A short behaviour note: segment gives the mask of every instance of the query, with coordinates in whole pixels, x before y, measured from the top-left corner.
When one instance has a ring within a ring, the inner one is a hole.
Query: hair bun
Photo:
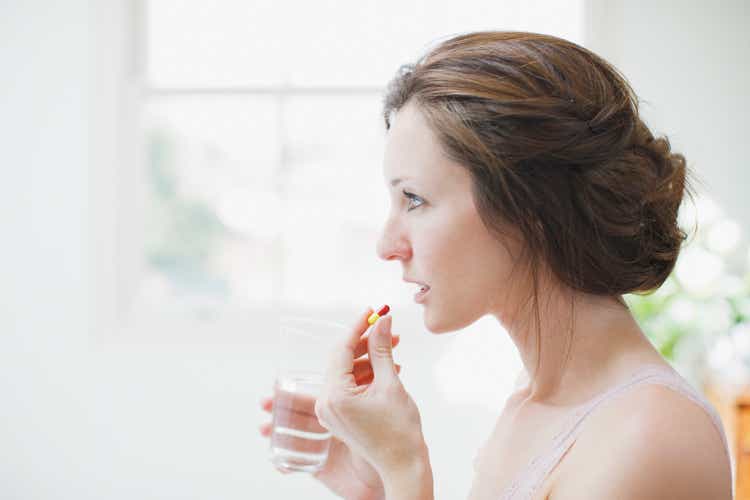
[[[687,167],[685,158],[682,154],[673,152],[668,138],[664,136],[655,138],[639,118],[636,130],[636,139],[633,149],[640,159],[643,185],[648,187],[643,194],[639,237],[641,242],[640,251],[637,260],[644,268],[645,281],[631,291],[648,292],[658,288],[672,272],[682,245],[688,235],[678,226],[677,216],[686,188]]]

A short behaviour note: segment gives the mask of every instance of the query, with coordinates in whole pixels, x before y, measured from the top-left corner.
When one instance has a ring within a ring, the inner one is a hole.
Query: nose
[[[389,219],[383,228],[376,245],[376,252],[379,257],[384,260],[407,260],[411,258],[412,254],[412,249],[405,231],[392,219]]]

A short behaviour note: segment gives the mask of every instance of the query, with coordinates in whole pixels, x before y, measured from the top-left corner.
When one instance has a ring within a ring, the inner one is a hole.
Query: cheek
[[[431,265],[438,266],[431,268],[435,277],[433,284],[434,290],[424,309],[424,322],[427,329],[434,333],[454,331],[465,328],[489,312],[498,290],[498,281],[489,275],[484,257],[475,253],[470,247],[465,250],[432,254]]]
[[[453,235],[456,239],[450,250],[446,248],[439,254],[434,254],[434,264],[440,266],[435,269],[441,287],[438,299],[446,309],[452,309],[458,316],[480,316],[491,310],[503,297],[508,288],[513,265],[513,261],[505,248],[487,233],[483,226],[479,228],[472,228]]]
[[[445,279],[453,279],[453,268],[460,266],[460,260],[465,251],[462,242],[463,235],[459,234],[460,226],[457,221],[448,214],[435,212],[431,214],[429,222],[421,224],[418,231],[412,231],[412,239],[416,260],[416,265],[423,274],[423,278],[429,283],[441,283]]]

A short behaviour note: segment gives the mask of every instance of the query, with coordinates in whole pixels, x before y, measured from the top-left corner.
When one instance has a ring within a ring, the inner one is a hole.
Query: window
[[[117,341],[165,344],[171,356],[159,356],[146,375],[186,364],[181,345],[196,343],[218,352],[185,388],[194,383],[217,399],[199,400],[200,407],[215,406],[222,420],[224,408],[234,408],[241,418],[210,439],[234,440],[256,395],[268,395],[272,380],[271,344],[278,311],[315,312],[344,320],[366,305],[376,307],[386,298],[399,316],[394,322],[403,337],[396,358],[406,360],[403,380],[418,400],[427,439],[436,450],[451,450],[431,457],[438,497],[452,498],[465,495],[472,481],[469,461],[495,421],[497,405],[509,393],[520,363],[509,337],[498,334],[497,323],[488,317],[471,326],[472,334],[423,338],[421,312],[411,301],[412,287],[402,284],[400,265],[376,259],[375,244],[389,204],[382,177],[383,123],[379,113],[384,86],[402,63],[413,61],[432,42],[454,33],[484,29],[508,29],[544,32],[583,42],[583,0],[532,2],[523,0],[447,2],[272,2],[143,0],[119,4],[133,7],[134,27],[125,39],[125,71],[117,180],[116,249],[101,253],[114,256],[117,291]],[[235,470],[223,463],[214,476],[199,475],[188,487],[201,489],[201,477],[220,478],[210,484],[238,484],[231,492],[275,488],[277,475],[260,449],[247,451],[244,443],[222,450],[241,464]],[[287,481],[284,486],[304,488],[306,498],[327,498],[329,491]],[[457,419],[473,423],[459,435],[445,432]],[[185,426],[204,425],[209,414],[186,415]],[[192,471],[192,462],[176,462],[172,466]],[[97,199],[106,206],[107,194],[97,191]],[[241,483],[226,482],[233,472]]]
[[[403,285],[399,266],[377,260],[374,247],[389,204],[381,170],[384,129],[380,111],[385,85],[401,64],[415,60],[431,43],[456,33],[484,29],[510,29],[546,32],[582,42],[583,2],[524,1],[484,2],[344,2],[236,1],[209,2],[164,0],[138,3],[132,47],[137,63],[132,82],[136,89],[138,159],[126,171],[119,216],[126,221],[119,248],[123,261],[120,291],[124,293],[125,317],[134,322],[161,319],[214,325],[226,319],[228,328],[242,330],[246,317],[278,309],[357,310],[387,298],[394,305],[411,303],[411,288]]]

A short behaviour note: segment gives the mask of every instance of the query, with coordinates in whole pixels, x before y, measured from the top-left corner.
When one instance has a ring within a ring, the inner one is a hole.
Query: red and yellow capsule
[[[380,317],[386,315],[389,311],[390,309],[388,305],[384,305],[379,311],[375,312],[371,315],[369,316],[368,321],[367,319],[369,325],[373,325]]]

